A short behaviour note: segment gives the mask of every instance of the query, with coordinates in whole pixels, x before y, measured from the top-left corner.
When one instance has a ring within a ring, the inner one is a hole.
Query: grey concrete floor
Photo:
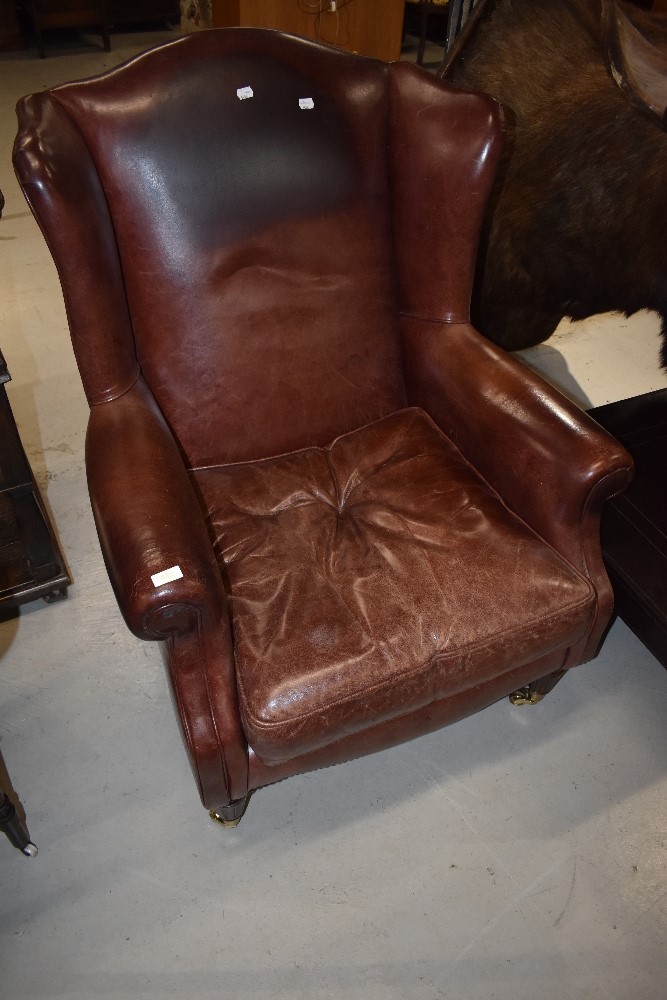
[[[0,184],[7,197],[6,217],[0,224],[0,342],[14,378],[8,390],[25,445],[53,514],[75,582],[67,603],[28,605],[18,619],[0,626],[0,747],[40,854],[29,860],[0,839],[0,996],[10,998],[274,998],[524,1000],[658,1000],[666,995],[667,878],[665,873],[667,673],[620,621],[614,625],[598,660],[572,672],[541,705],[518,710],[503,702],[444,731],[373,757],[291,780],[256,793],[240,826],[230,833],[214,825],[201,808],[180,741],[158,649],[131,638],[121,620],[102,565],[87,499],[83,462],[86,407],[72,356],[58,283],[50,258],[10,171],[14,100],[22,93],[102,70],[169,34],[114,36],[112,53],[63,41],[45,62],[28,53],[0,55]],[[630,320],[610,316],[562,326],[549,343],[524,356],[584,405],[667,385],[657,366],[657,321],[647,313]]]

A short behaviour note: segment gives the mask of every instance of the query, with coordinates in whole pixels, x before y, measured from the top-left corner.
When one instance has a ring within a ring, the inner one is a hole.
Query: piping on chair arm
[[[91,408],[86,443],[86,460],[90,495],[100,541],[119,606],[130,630],[141,639],[164,639],[196,629],[202,616],[226,622],[229,630],[226,597],[206,527],[177,444],[145,383],[140,379],[122,396]],[[151,579],[167,570],[165,582]]]
[[[633,462],[626,450],[582,411],[538,375],[481,336],[473,327],[466,323],[444,324],[403,316],[402,327],[405,374],[409,404],[423,407],[511,508],[578,569],[595,580],[602,572],[599,535],[599,518],[604,501],[627,487],[632,477]]]

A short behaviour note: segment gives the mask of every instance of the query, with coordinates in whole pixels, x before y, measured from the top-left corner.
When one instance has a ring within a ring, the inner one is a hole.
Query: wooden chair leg
[[[42,59],[46,58],[46,54],[44,46],[43,35],[41,29],[39,25],[35,24],[35,31],[36,43],[38,51],[39,57]]]
[[[14,805],[4,793],[0,791],[0,831],[5,833],[11,844],[27,856],[34,857],[37,853],[37,848],[31,841],[27,828],[17,812]]]

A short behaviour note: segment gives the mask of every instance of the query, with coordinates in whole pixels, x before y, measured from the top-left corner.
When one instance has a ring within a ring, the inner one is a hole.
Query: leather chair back
[[[192,466],[247,459],[329,441],[338,434],[391,412],[405,403],[398,339],[394,265],[391,254],[387,160],[373,151],[387,149],[387,66],[372,60],[350,60],[337,50],[318,50],[315,61],[301,39],[253,32],[253,54],[241,51],[247,31],[193,36],[159,53],[150,52],[120,73],[58,88],[43,113],[70,119],[71,150],[62,149],[63,169],[72,171],[72,196],[87,200],[85,228],[107,234],[101,259],[79,261],[71,296],[99,296],[99,270],[107,271],[107,305],[116,341],[122,332],[127,371],[103,371],[108,350],[93,341],[79,342],[78,360],[90,394],[115,394],[131,381],[137,368],[133,356]],[[353,116],[346,103],[350,90],[356,93]],[[109,363],[118,369],[118,350]]]

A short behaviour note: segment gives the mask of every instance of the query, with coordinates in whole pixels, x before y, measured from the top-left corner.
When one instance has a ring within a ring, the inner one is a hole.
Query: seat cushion
[[[265,763],[281,762],[472,687],[580,639],[591,625],[596,597],[588,581],[512,514],[423,411],[410,407],[336,439],[328,448],[311,448],[263,460],[195,471],[230,598],[241,714],[249,745]]]

